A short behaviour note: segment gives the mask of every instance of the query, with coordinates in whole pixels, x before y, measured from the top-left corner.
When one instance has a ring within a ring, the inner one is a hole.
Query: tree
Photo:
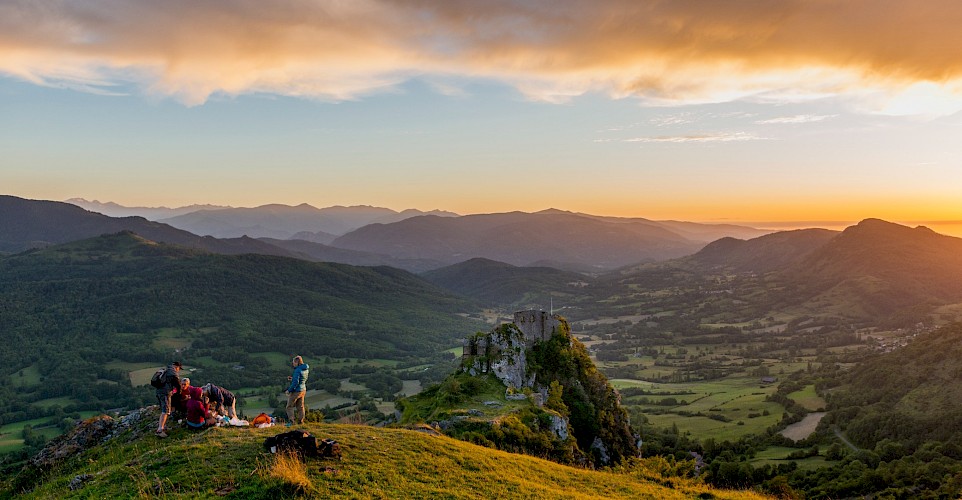
[[[563,400],[564,386],[554,379],[549,385],[547,401],[545,403],[545,407],[549,409],[557,412],[561,415],[567,417],[570,413],[569,409]]]

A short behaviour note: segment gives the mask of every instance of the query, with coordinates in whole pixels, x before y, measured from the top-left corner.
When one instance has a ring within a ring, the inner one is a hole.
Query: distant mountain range
[[[781,306],[794,305],[811,310],[865,318],[887,318],[916,316],[938,305],[962,302],[962,239],[939,234],[923,226],[913,228],[877,219],[867,219],[840,232],[816,229],[779,232],[748,240],[725,238],[715,241],[693,255],[663,264],[695,272],[773,273],[770,296],[779,297]],[[644,273],[645,269],[638,269],[633,273]]]
[[[711,238],[729,236],[748,238],[768,233],[764,230],[732,225],[711,225],[673,221],[659,222],[645,219],[604,217],[553,210],[534,213],[517,212],[460,216],[445,212],[427,215],[416,211],[395,212],[377,207],[332,207],[322,210],[304,204],[296,207],[273,205],[247,209],[200,210],[166,220],[173,225],[138,217],[113,218],[66,203],[23,199],[0,195],[0,252],[11,252],[127,230],[156,241],[202,249],[225,254],[258,253],[364,265],[388,265],[416,272],[435,269],[479,257],[519,266],[551,267],[585,273],[599,273],[641,262],[652,262],[692,254],[704,246]],[[219,239],[172,227],[178,224],[182,227],[195,227],[198,233],[244,234],[249,237]],[[337,238],[335,232],[370,221],[375,221]],[[324,220],[338,227],[322,228]]]
[[[112,202],[89,201],[82,198],[73,198],[65,201],[91,211],[115,217],[138,216],[163,223],[200,235],[221,238],[235,238],[245,236],[253,238],[299,239],[327,244],[338,236],[371,223],[389,223],[420,215],[436,215],[446,217],[457,217],[455,213],[438,210],[426,212],[414,209],[409,209],[399,212],[387,208],[368,206],[337,206],[318,208],[305,204],[295,206],[272,204],[249,208],[240,208],[212,205],[194,205],[177,208],[155,207],[125,207]]]
[[[201,210],[211,210],[231,208],[232,207],[205,204],[201,205],[197,204],[175,208],[161,207],[128,207],[112,202],[101,202],[97,200],[90,201],[83,198],[72,198],[64,201],[68,203],[73,204],[90,211],[113,217],[123,217],[138,216],[154,221],[177,216]]]
[[[534,213],[517,212],[473,215],[448,218],[429,216],[415,217],[391,224],[371,224],[340,237],[332,242],[333,246],[361,251],[386,253],[398,258],[427,259],[452,264],[479,257],[519,266],[541,265],[550,261],[553,266],[568,270],[601,272],[640,262],[675,258],[697,252],[707,241],[685,237],[669,228],[679,223],[664,224],[644,219],[627,219],[596,216],[553,210]],[[768,231],[730,225],[727,230],[728,234],[757,236]],[[727,231],[687,222],[690,234],[702,229],[703,235]]]

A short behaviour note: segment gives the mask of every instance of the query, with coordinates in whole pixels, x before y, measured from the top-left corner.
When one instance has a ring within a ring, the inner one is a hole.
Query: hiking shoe
[[[156,431],[155,434],[160,438],[164,438],[168,437],[168,434],[162,430],[160,431]]]

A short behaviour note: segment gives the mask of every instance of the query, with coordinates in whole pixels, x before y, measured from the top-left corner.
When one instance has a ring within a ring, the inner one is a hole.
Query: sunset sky
[[[162,0],[0,0],[0,193],[38,199],[88,198],[134,206],[309,204],[319,207],[364,204],[395,208],[444,209],[464,214],[554,208],[604,215],[706,221],[853,221],[872,216],[900,222],[962,221],[962,2],[954,0],[602,1],[341,0],[235,1]]]

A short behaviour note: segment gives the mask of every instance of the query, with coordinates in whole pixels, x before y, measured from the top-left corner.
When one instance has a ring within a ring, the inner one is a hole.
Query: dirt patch
[[[826,414],[826,412],[815,412],[807,414],[801,421],[790,425],[779,434],[794,441],[799,441],[808,437],[815,431],[819,422]]]

